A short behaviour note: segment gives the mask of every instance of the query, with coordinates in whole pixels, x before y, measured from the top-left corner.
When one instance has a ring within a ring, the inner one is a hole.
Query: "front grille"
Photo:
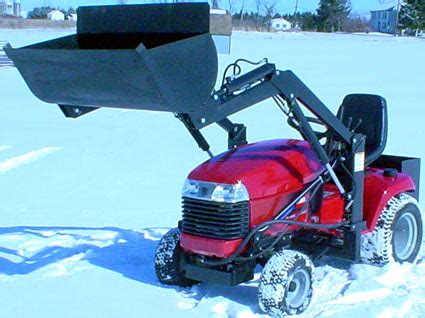
[[[205,237],[228,240],[238,239],[244,237],[249,228],[249,201],[234,203],[215,202],[182,197],[183,211],[182,232],[189,234]]]

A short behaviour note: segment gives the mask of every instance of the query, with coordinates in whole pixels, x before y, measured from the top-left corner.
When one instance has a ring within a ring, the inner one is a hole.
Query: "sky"
[[[120,2],[117,0],[102,0],[98,1],[94,0],[21,0],[24,11],[29,11],[33,8],[39,6],[50,6],[67,8],[72,7],[77,7],[83,5],[91,5],[114,4]],[[351,0],[352,7],[352,11],[363,15],[369,13],[370,10],[385,9],[397,4],[397,0]],[[277,8],[279,13],[290,13],[294,12],[295,4],[297,0],[277,0],[278,2]],[[318,7],[319,0],[298,0],[298,5],[299,11],[313,11]],[[128,0],[128,4],[155,2],[155,0]],[[227,8],[229,0],[218,0],[222,8]],[[245,0],[246,6],[253,8],[256,0]],[[240,7],[241,0],[230,0],[236,2],[236,8]]]

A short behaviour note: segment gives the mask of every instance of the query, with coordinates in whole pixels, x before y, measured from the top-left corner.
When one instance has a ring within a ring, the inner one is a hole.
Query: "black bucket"
[[[217,78],[217,55],[214,43],[209,32],[209,5],[205,3],[183,3],[178,4],[129,5],[111,6],[79,7],[78,12],[77,34],[17,49],[6,47],[5,51],[18,69],[33,93],[43,101],[62,105],[140,109],[186,113],[196,112],[209,99]]]

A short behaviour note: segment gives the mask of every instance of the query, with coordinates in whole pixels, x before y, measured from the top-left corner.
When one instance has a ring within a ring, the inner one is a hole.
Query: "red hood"
[[[300,189],[306,184],[315,179],[325,169],[319,161],[307,141],[280,139],[278,140],[265,141],[242,146],[225,152],[207,161],[196,168],[189,174],[188,179],[212,182],[234,184],[240,182],[247,187],[251,199],[261,198],[267,196],[285,192],[291,193]]]

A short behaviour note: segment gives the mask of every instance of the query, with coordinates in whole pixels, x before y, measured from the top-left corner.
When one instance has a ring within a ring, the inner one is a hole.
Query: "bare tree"
[[[268,31],[270,31],[270,20],[272,19],[276,12],[276,6],[278,2],[278,0],[255,0],[255,4],[257,17],[260,21],[261,20],[260,16],[264,16],[265,20],[264,22],[266,23],[268,27]]]
[[[262,5],[264,12],[265,16],[269,21],[275,15],[276,11],[277,0],[262,0]]]
[[[255,0],[255,21],[255,26],[257,30],[261,30],[260,29],[262,22],[261,16],[262,14],[262,1],[264,0]]]
[[[211,0],[211,6],[214,10],[215,9],[219,8],[219,1],[217,0]]]
[[[235,9],[237,0],[228,0],[228,9],[230,14],[233,15],[235,13]]]
[[[243,21],[244,17],[244,16],[245,0],[241,0],[241,4],[240,15],[240,20]]]

